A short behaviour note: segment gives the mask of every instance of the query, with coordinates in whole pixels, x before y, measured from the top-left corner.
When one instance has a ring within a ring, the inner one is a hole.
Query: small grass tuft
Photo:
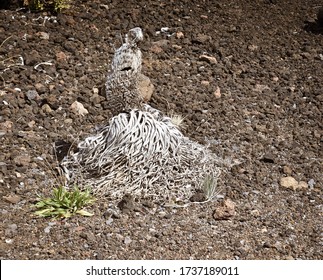
[[[34,206],[39,209],[34,213],[37,215],[43,217],[64,218],[68,218],[76,214],[87,216],[93,216],[93,214],[88,212],[82,209],[87,205],[92,204],[95,200],[91,195],[89,190],[81,191],[76,187],[71,191],[68,191],[62,186],[54,189],[53,192],[52,197],[48,198],[41,198]]]
[[[216,196],[218,194],[217,189],[217,183],[216,178],[208,174],[204,180],[202,189],[206,197],[206,200],[209,201],[213,200]]]
[[[59,12],[63,10],[68,9],[70,8],[70,4],[71,0],[24,0],[23,3],[23,5],[34,11],[39,11],[48,10],[52,11]]]
[[[171,118],[171,122],[178,127],[182,127],[182,122],[183,124],[184,117],[180,116],[182,115],[176,114],[172,114],[170,118]]]

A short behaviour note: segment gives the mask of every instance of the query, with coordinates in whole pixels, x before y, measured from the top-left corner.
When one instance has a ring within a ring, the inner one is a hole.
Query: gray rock
[[[96,241],[96,238],[94,234],[90,232],[87,233],[83,232],[80,234],[80,237],[84,238],[86,240],[91,243],[92,241],[92,243]]]
[[[8,225],[5,231],[5,236],[8,237],[14,237],[12,236],[16,235],[18,227],[16,224],[12,224]]]
[[[280,180],[280,184],[282,187],[289,188],[293,188],[293,189],[297,188],[298,184],[297,180],[294,178],[290,176],[286,176],[288,177],[282,177]]]
[[[42,106],[42,110],[46,113],[51,113],[53,111],[49,105],[47,104],[45,104]]]
[[[109,219],[108,217],[108,220],[106,222],[107,225],[111,225],[114,220],[111,216]]]
[[[45,93],[47,90],[46,86],[44,86],[44,85],[40,83],[37,83],[34,85],[38,93],[41,94]]]
[[[32,101],[30,100],[38,100],[40,97],[37,92],[36,90],[28,90],[26,94],[26,98],[27,96],[28,100]]]
[[[234,216],[236,215],[235,206],[234,202],[229,199],[225,199],[227,200],[222,201],[218,207],[214,210],[213,214],[213,218],[216,220],[228,220]]]
[[[153,41],[153,45],[163,48],[167,46],[168,46],[169,42],[168,40],[164,39],[161,40],[154,42]]]
[[[292,173],[292,169],[288,166],[284,166],[283,169],[283,173],[287,175],[291,175]]]
[[[44,230],[44,232],[48,234],[49,232],[50,234],[51,226],[47,226]]]
[[[29,165],[31,161],[31,157],[29,155],[25,154],[26,155],[19,155],[15,157],[13,161],[14,161],[14,163],[18,166],[29,166]]]
[[[124,243],[127,245],[131,243],[132,241],[130,237],[126,236],[124,240]]]
[[[13,231],[16,231],[18,227],[16,224],[12,224],[8,226],[8,230],[9,229]]]
[[[77,101],[75,101],[75,103],[74,101],[70,107],[71,111],[75,114],[78,115],[83,116],[89,113],[87,109],[85,109],[83,104]]]
[[[308,182],[308,186],[311,190],[312,188],[313,190],[315,183],[314,179],[310,179]]]
[[[196,42],[201,44],[205,43],[210,40],[210,36],[209,36],[205,34],[199,34],[194,38],[193,42]]]
[[[199,58],[200,61],[205,61],[211,64],[215,64],[217,63],[217,59],[214,57],[213,56],[201,55]]]
[[[39,32],[35,34],[38,35],[41,39],[45,40],[49,40],[49,34],[45,32]]]
[[[3,199],[6,201],[10,203],[15,204],[21,201],[21,197],[17,195],[10,195],[8,196],[3,196]]]
[[[26,65],[32,66],[39,62],[41,58],[38,52],[39,51],[33,50],[28,54],[26,55],[25,62]]]

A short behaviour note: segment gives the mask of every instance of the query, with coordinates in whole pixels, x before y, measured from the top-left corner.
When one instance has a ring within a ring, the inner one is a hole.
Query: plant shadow
[[[311,33],[316,34],[323,34],[323,25],[321,24],[317,21],[313,22],[307,21],[305,21],[304,30]]]

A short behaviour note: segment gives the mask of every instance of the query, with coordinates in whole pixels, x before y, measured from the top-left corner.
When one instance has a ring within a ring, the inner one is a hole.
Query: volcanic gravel
[[[4,6],[0,10],[0,238],[0,259],[323,259],[323,151],[322,147],[323,137],[323,29],[316,15],[323,4],[321,0],[298,0],[270,1],[266,0],[168,1],[79,0],[73,2],[71,8],[56,15],[46,12],[34,13],[14,5]],[[187,137],[206,145],[224,160],[222,176],[218,183],[219,195],[217,200],[205,204],[195,203],[187,207],[177,208],[168,207],[148,201],[136,201],[129,195],[121,202],[111,201],[104,197],[97,197],[97,203],[86,209],[96,215],[90,217],[76,216],[64,220],[52,220],[35,216],[33,206],[39,196],[49,196],[53,188],[59,186],[61,178],[57,174],[58,163],[53,148],[55,142],[76,143],[109,121],[111,114],[107,109],[107,101],[101,89],[105,81],[114,51],[122,42],[120,38],[135,26],[142,27],[145,37],[141,47],[143,54],[143,73],[149,77],[155,88],[150,104],[168,115],[179,114],[184,117],[183,132]],[[82,115],[70,107],[77,100],[89,112]]]

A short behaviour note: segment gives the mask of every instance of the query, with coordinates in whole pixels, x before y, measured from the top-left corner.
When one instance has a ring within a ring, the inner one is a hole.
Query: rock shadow
[[[323,34],[323,25],[317,21],[313,22],[307,21],[305,21],[304,30],[311,33],[316,34]]]

